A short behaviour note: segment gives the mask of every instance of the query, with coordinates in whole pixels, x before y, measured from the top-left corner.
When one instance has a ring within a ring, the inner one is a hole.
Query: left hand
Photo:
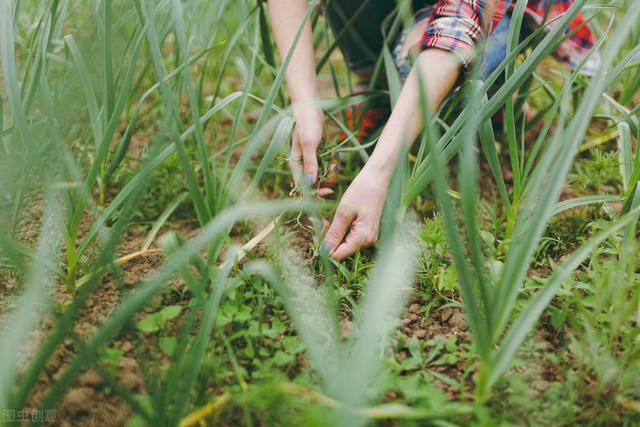
[[[292,146],[290,156],[290,167],[295,184],[300,185],[300,178],[303,177],[305,186],[310,187],[317,179],[318,171],[317,150],[322,141],[324,120],[322,110],[312,105],[303,105],[294,106],[294,117],[296,122],[292,138]]]
[[[387,194],[389,182],[383,175],[365,165],[361,172],[355,178],[341,199],[332,223],[326,235],[323,249],[329,251],[330,256],[336,260],[340,260],[354,254],[360,248],[370,246],[377,242],[381,217]],[[344,241],[342,241],[350,225],[351,228]]]

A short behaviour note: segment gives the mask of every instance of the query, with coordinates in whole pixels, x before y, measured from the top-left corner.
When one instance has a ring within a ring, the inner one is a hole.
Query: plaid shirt
[[[511,0],[438,0],[429,17],[427,27],[419,43],[420,48],[438,48],[453,52],[467,65],[474,59],[474,45],[479,39],[488,37],[487,50],[485,54],[482,74],[487,75],[506,57],[507,36],[509,25],[509,11],[515,2]],[[585,18],[580,12],[566,30],[574,33],[559,46],[554,55],[560,61],[574,68],[580,63],[595,44],[595,38],[591,29],[587,26]],[[529,0],[525,11],[535,25],[550,23],[546,28],[550,29],[561,15],[567,11],[572,4],[572,0]],[[596,52],[591,57],[583,69],[582,74],[592,75],[599,62],[599,58]]]

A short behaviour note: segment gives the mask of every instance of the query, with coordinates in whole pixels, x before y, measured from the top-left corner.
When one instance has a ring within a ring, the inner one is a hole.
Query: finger
[[[318,171],[318,164],[316,151],[315,147],[307,145],[302,146],[302,154],[303,160],[302,165],[304,174],[305,184],[310,186],[317,181]]]
[[[329,188],[322,188],[322,187],[318,189],[318,195],[320,198],[324,198],[329,196],[335,193],[335,192],[333,189]]]
[[[363,245],[355,239],[350,239],[347,236],[347,240],[339,246],[336,249],[331,255],[331,259],[332,258],[336,260],[341,260],[350,256],[356,253]]]
[[[289,167],[291,171],[294,182],[297,187],[300,183],[300,179],[302,175],[302,166],[300,161],[302,155],[299,144],[297,139],[294,134],[292,146],[288,161],[289,163]]]
[[[342,206],[339,206],[332,223],[328,229],[322,249],[330,255],[340,244],[348,228],[354,220],[356,214],[354,210],[351,210]]]
[[[372,226],[371,222],[359,217],[354,220],[351,229],[344,242],[335,249],[331,255],[331,257],[337,260],[341,260],[354,254],[361,248],[371,246],[376,242],[378,237],[377,228]]]

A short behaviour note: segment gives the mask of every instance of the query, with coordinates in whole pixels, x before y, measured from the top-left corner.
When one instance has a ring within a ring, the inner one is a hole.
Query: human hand
[[[377,242],[381,217],[388,190],[389,183],[387,178],[374,169],[366,167],[358,174],[343,196],[340,202],[332,223],[327,232],[323,246],[323,250],[328,252],[333,259],[340,260],[352,255],[360,248],[370,246]],[[342,241],[350,225],[351,228],[344,241]]]
[[[292,146],[289,159],[289,165],[295,184],[299,186],[301,177],[305,185],[310,186],[317,181],[318,171],[317,149],[322,141],[323,135],[323,114],[321,109],[315,106],[303,105],[294,107],[293,115],[296,122],[292,139]]]

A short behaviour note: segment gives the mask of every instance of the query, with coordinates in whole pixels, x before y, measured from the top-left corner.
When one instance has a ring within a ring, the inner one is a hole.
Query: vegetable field
[[[640,256],[637,224],[640,213],[640,1],[577,0],[552,26],[519,38],[526,1],[515,1],[506,60],[483,82],[475,68],[438,111],[422,108],[426,128],[398,166],[383,213],[379,243],[339,262],[323,252],[323,218],[331,222],[339,198],[366,161],[379,134],[360,142],[346,115],[357,103],[397,98],[402,83],[388,51],[383,51],[373,72],[385,78],[389,88],[350,95],[355,80],[345,66],[320,8],[312,1],[306,18],[312,25],[326,137],[318,152],[320,179],[336,181],[334,198],[319,198],[317,187],[294,186],[287,163],[295,122],[284,80],[291,56],[278,56],[271,34],[267,3],[259,0],[1,0],[0,15],[0,425],[125,426],[189,426],[638,425],[640,418]],[[549,54],[564,40],[571,18],[582,10],[597,36],[600,65],[592,78],[560,66]],[[399,29],[410,1],[401,0],[391,28]],[[329,166],[337,158],[342,163],[339,173]]]

